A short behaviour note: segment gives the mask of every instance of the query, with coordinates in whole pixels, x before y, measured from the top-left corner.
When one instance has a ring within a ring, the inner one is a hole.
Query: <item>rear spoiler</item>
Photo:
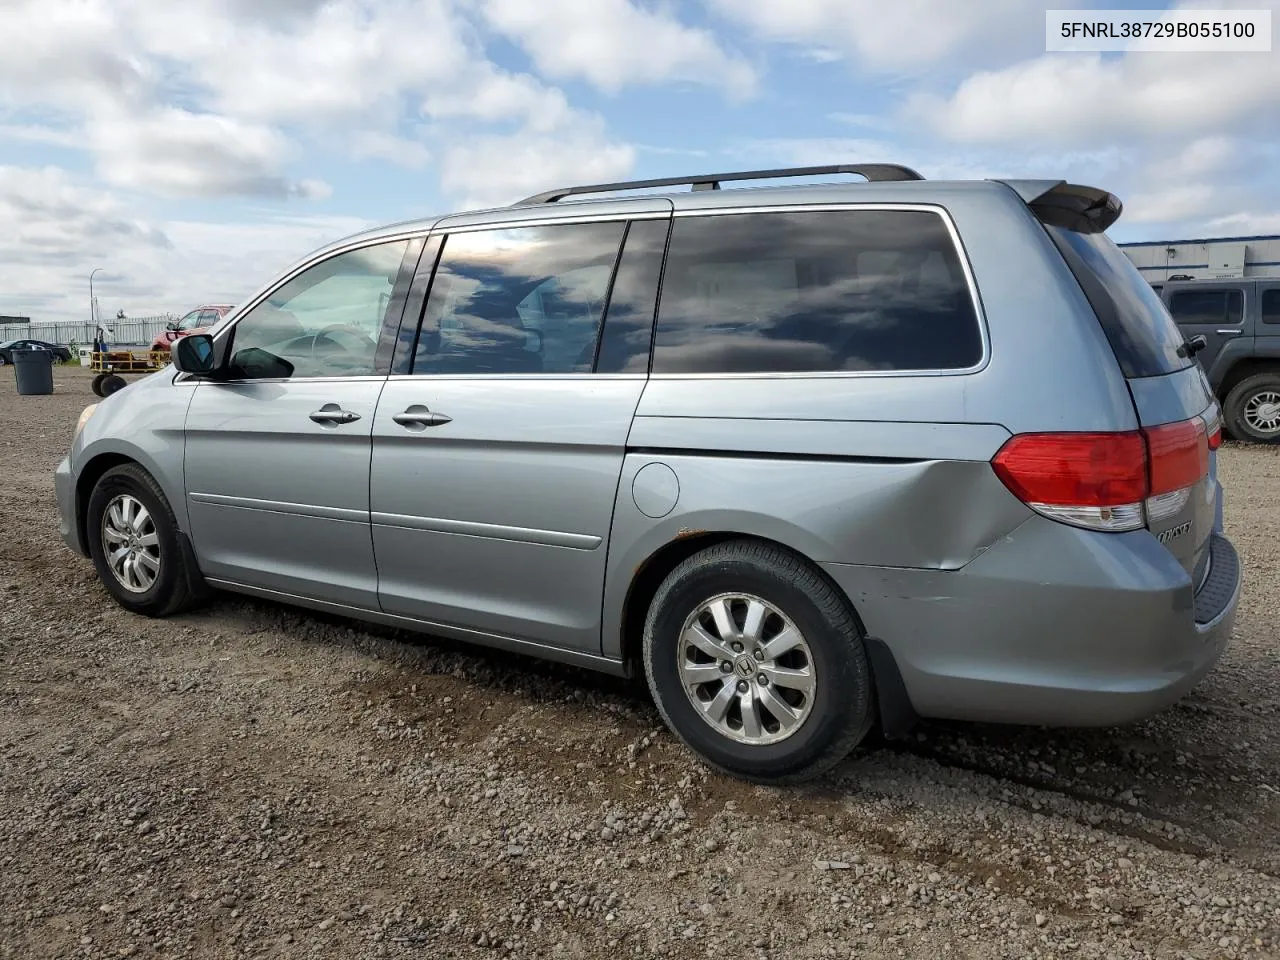
[[[1067,183],[1061,180],[998,180],[1009,187],[1023,199],[1041,222],[1087,234],[1105,232],[1121,215],[1123,208],[1121,201],[1111,193],[1092,187]]]

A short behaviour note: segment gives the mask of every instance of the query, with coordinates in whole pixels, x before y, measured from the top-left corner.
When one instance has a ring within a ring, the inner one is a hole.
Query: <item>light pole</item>
[[[96,311],[96,304],[93,289],[93,276],[104,268],[98,267],[92,270],[89,276],[90,304],[91,321],[94,327],[92,339],[95,345],[94,350],[100,349],[97,345],[99,338],[99,326]]]
[[[96,312],[94,305],[93,278],[95,274],[104,268],[98,267],[92,270],[89,276],[90,304],[91,308],[91,319],[96,323],[97,319]]]

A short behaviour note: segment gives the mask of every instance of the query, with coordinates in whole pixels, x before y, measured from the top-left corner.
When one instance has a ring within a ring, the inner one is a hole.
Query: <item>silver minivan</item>
[[[1112,725],[1144,716],[1180,698],[1214,665],[1230,635],[1242,579],[1236,553],[1222,531],[1222,495],[1215,473],[1221,414],[1194,354],[1204,340],[1182,338],[1156,294],[1105,234],[1122,207],[1108,192],[1058,181],[927,182],[906,167],[881,164],[737,173],[558,189],[503,208],[390,225],[322,248],[258,291],[210,332],[176,341],[173,365],[87,408],[56,478],[63,533],[125,609],[152,616],[170,615],[218,588],[627,675],[642,672],[669,727],[713,766],[756,781],[783,782],[814,776],[846,756],[877,721],[891,738],[922,717],[1059,725]],[[721,189],[723,182],[857,174],[868,182]]]

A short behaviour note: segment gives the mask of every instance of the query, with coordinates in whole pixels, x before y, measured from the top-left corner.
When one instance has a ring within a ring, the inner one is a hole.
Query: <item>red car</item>
[[[194,333],[203,333],[232,309],[234,305],[203,305],[191,311],[179,320],[169,324],[164,332],[158,335],[151,345],[151,350],[168,350],[173,341],[183,336]]]

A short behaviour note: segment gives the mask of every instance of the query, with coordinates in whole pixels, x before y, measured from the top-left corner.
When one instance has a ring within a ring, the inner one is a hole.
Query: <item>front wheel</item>
[[[190,568],[192,562],[182,551],[177,524],[165,495],[150,474],[136,464],[126,464],[108,470],[93,488],[87,511],[87,538],[96,570],[105,587],[122,607],[136,613],[157,618],[181,611],[198,599],[191,585],[201,580],[198,571]]]
[[[1263,372],[1245,378],[1230,391],[1224,403],[1224,414],[1230,431],[1237,439],[1270,444],[1280,443],[1280,372]]]
[[[733,775],[764,783],[798,782],[819,775],[846,757],[868,732],[874,717],[870,670],[859,626],[845,598],[801,558],[777,546],[756,541],[733,541],[708,548],[681,563],[662,583],[649,609],[644,636],[644,665],[651,693],[666,723],[684,742],[711,765]]]

